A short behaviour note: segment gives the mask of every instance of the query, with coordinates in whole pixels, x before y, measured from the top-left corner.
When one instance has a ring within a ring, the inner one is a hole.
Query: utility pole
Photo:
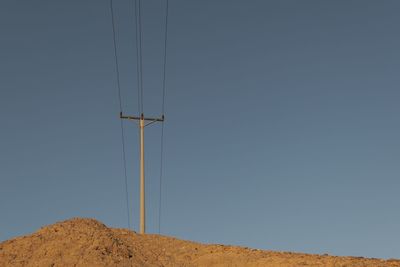
[[[124,116],[120,111],[120,118],[123,119],[134,120],[139,121],[140,137],[140,234],[144,234],[145,232],[145,180],[144,147],[144,128],[147,126],[156,122],[164,122],[164,115],[160,118],[148,118],[144,117],[143,112],[140,117],[134,116]]]

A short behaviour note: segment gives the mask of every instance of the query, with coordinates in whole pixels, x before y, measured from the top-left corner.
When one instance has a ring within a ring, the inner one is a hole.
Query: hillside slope
[[[75,218],[45,227],[30,235],[16,238],[0,243],[0,266],[113,266],[369,266],[373,267],[386,266],[400,266],[400,260],[386,260],[349,257],[337,257],[325,255],[313,255],[296,253],[264,251],[231,246],[217,245],[206,245],[193,242],[179,240],[174,238],[150,234],[140,235],[128,230],[108,228],[104,224],[92,219],[85,219]]]

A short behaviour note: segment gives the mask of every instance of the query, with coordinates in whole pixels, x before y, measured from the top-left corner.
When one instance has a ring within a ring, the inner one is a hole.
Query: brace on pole
[[[120,119],[124,119],[133,120],[139,121],[140,137],[140,234],[144,234],[145,232],[145,185],[144,150],[144,128],[147,126],[156,122],[164,122],[164,115],[160,118],[149,118],[144,117],[143,112],[140,117],[132,116],[124,116],[120,111]]]

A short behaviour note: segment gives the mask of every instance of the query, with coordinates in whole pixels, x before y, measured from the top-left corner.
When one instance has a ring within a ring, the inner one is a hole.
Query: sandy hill
[[[112,229],[95,220],[75,218],[42,228],[38,231],[30,235],[16,238],[0,243],[0,266],[38,266],[42,267],[49,266],[369,266],[373,267],[386,266],[400,266],[400,260],[386,260],[349,257],[337,257],[326,255],[314,255],[294,253],[265,251],[231,246],[217,245],[206,245],[153,234],[140,235],[125,229]]]

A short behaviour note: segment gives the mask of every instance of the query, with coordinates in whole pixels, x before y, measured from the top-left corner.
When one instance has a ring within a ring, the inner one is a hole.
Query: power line
[[[163,165],[163,159],[164,141],[164,124],[162,121],[161,128],[161,140],[160,159],[160,169],[159,188],[159,210],[158,219],[159,217],[158,226],[158,232],[160,235],[161,231],[161,224],[162,206],[162,183]]]
[[[167,53],[167,46],[168,28],[168,24],[169,4],[169,0],[166,0],[165,26],[164,43],[164,52],[163,73],[162,96],[162,115],[164,118],[165,110],[165,105],[166,85],[166,75]],[[161,129],[161,137],[160,146],[161,144],[160,153],[160,166],[159,189],[159,212],[158,216],[159,220],[158,225],[158,229],[159,235],[161,232],[161,227],[162,205],[162,181],[163,169],[164,135],[164,122],[162,122]]]
[[[140,91],[140,71],[139,54],[138,35],[138,27],[137,4],[137,0],[135,0],[135,11],[134,9],[135,17],[135,33],[136,51],[136,65],[137,83],[137,94],[138,110],[138,114],[140,114],[142,109],[141,110]]]
[[[143,82],[143,65],[142,60],[143,56],[142,47],[142,38],[143,40],[142,32],[142,28],[141,9],[141,0],[138,0],[139,6],[138,5],[139,25],[139,38],[140,56],[140,79],[141,85],[140,83],[141,89],[141,106],[142,108],[141,113],[144,113],[144,102],[143,97],[144,99]]]
[[[120,78],[119,65],[117,49],[116,40],[115,21],[114,19],[113,0],[110,0],[110,6],[112,25],[113,35],[114,53],[115,61],[115,65],[117,77],[117,86],[118,92],[119,106],[119,110],[121,114],[122,112],[122,102],[121,93]],[[125,137],[123,123],[122,119],[120,120],[121,134],[122,151],[123,159],[123,166],[124,170],[125,186],[126,204],[127,216],[128,228],[130,229],[131,228],[130,219],[129,204],[128,193],[128,186],[127,171],[126,162],[125,141]]]
[[[138,100],[139,112],[142,113],[144,112],[143,103],[143,94],[144,96],[143,89],[143,66],[142,61],[143,63],[142,56],[142,32],[141,11],[141,0],[135,0],[135,9],[136,31],[136,45],[137,65],[138,87]]]
[[[166,6],[165,25],[164,46],[164,54],[163,73],[163,81],[162,106],[162,114],[164,114],[165,102],[166,83],[166,73],[167,55],[167,46],[168,28],[168,24],[169,4],[169,0],[166,0]]]
[[[141,14],[141,0],[135,0],[135,15],[136,29],[135,33],[136,45],[137,69],[138,104],[138,110],[140,114],[140,117],[134,116],[124,116],[122,110],[122,103],[118,57],[117,52],[114,16],[113,7],[113,0],[110,0],[110,7],[112,15],[113,36],[114,44],[114,53],[116,65],[118,94],[120,109],[120,118],[122,119],[139,120],[140,124],[140,137],[141,149],[140,153],[141,161],[141,205],[140,228],[141,233],[145,233],[145,217],[144,194],[144,152],[143,131],[144,127],[158,121],[162,123],[161,133],[160,166],[159,189],[159,219],[158,226],[159,234],[161,231],[162,199],[162,185],[163,165],[164,143],[164,117],[165,109],[166,87],[166,76],[167,54],[168,21],[168,13],[169,5],[168,0],[166,0],[165,25],[164,40],[163,72],[162,81],[162,118],[150,118],[144,117],[144,102],[143,73],[143,55],[142,50],[143,42]],[[121,131],[123,152],[123,156],[125,180],[127,205],[128,223],[130,229],[128,192],[127,187],[126,155],[125,150],[125,141],[123,124],[121,120]],[[151,121],[146,124],[145,121]]]

